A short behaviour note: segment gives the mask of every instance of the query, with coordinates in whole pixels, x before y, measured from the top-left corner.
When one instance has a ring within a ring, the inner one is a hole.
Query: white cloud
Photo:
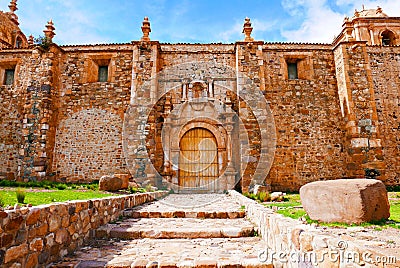
[[[229,29],[219,33],[216,37],[221,40],[217,40],[219,41],[227,43],[236,41],[241,39],[240,37],[241,33],[242,35],[243,23],[237,22]]]
[[[354,0],[349,3],[349,1],[345,0],[337,0],[336,3],[339,6],[350,6],[348,15],[349,17],[353,15],[355,9],[360,10],[358,11],[362,10],[362,6],[364,5],[366,10],[367,9],[371,9],[375,8],[379,5],[382,9],[383,7],[383,12],[390,16],[400,16],[400,1],[390,0],[375,1],[363,0]]]
[[[301,25],[297,28],[288,30],[284,28],[281,31],[282,36],[289,41],[306,42],[317,42],[332,43],[334,36],[340,33],[343,20],[345,16],[353,16],[355,9],[362,10],[363,3],[366,9],[376,8],[378,6],[382,7],[384,12],[390,16],[400,16],[400,1],[387,0],[379,1],[357,0],[337,0],[336,5],[342,10],[346,10],[343,14],[332,9],[328,4],[328,0],[312,0],[308,1],[302,0],[298,1],[282,0],[282,5],[287,12],[292,16],[292,20],[289,20],[289,24],[284,25],[287,27],[296,17],[301,19]]]
[[[281,33],[283,37],[290,41],[301,42],[321,42],[328,43],[332,42],[334,35],[340,32],[343,19],[345,15],[334,11],[327,6],[326,1],[315,0],[294,2],[290,2],[287,0],[283,0],[282,5],[288,12],[294,16],[304,16],[303,20],[299,28],[291,30],[282,29]]]

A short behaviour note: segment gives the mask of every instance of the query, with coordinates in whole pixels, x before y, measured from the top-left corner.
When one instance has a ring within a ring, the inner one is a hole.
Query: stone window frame
[[[289,81],[308,80],[312,80],[314,75],[314,72],[312,58],[312,52],[288,52],[283,55],[281,64],[282,64],[283,69],[282,67],[284,77]],[[297,78],[289,78],[289,64],[291,64],[292,63],[296,63],[297,65]]]
[[[93,55],[88,55],[88,58],[85,63],[85,69],[86,71],[83,78],[85,84],[86,83],[106,83],[115,82],[114,74],[115,72],[115,68],[114,59],[112,54],[91,54]],[[107,81],[99,81],[99,71],[100,67],[104,67],[105,66],[109,67],[108,68],[108,72]]]
[[[18,60],[7,60],[3,61],[0,61],[0,80],[1,86],[13,86],[17,84],[19,68]],[[13,83],[9,85],[6,84],[6,71],[9,70],[14,70],[14,74]]]

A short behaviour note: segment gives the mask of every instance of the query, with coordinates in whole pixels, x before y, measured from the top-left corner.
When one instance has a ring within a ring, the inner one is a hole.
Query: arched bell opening
[[[396,45],[396,38],[395,34],[391,31],[389,30],[385,30],[381,35],[381,44],[384,46],[391,46]]]

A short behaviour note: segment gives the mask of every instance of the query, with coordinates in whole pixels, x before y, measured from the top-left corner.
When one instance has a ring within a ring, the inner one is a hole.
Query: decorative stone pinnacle
[[[45,35],[49,40],[51,42],[53,38],[56,34],[54,32],[55,29],[54,24],[52,20],[51,20],[45,25],[46,29],[43,31]]]
[[[143,19],[141,30],[142,28],[143,35],[141,39],[141,41],[150,41],[149,34],[151,32],[150,23],[148,17],[144,17],[144,21]]]
[[[33,35],[30,35],[28,39],[28,45],[30,46],[34,45],[34,39]]]
[[[251,35],[253,28],[251,25],[252,25],[249,18],[247,17],[246,16],[245,20],[242,33],[246,34],[245,35],[245,40],[243,41],[248,42],[254,41],[254,40],[251,36]]]
[[[18,17],[15,13],[16,10],[18,10],[17,5],[17,0],[11,0],[11,1],[8,7],[9,7],[10,11],[9,13],[12,21],[16,24],[19,25],[18,18]]]
[[[11,13],[14,13],[17,9],[18,11],[17,4],[17,0],[11,0],[11,1],[8,7],[9,7]]]
[[[383,12],[382,8],[379,6],[377,6],[377,10],[376,10],[378,14]]]

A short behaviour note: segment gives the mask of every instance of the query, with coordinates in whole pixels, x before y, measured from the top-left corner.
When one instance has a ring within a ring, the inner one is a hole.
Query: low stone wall
[[[93,236],[93,231],[97,228],[107,223],[118,219],[122,213],[124,209],[133,207],[165,196],[167,192],[162,191],[158,192],[146,193],[80,201],[72,201],[12,210],[0,211],[0,267],[42,267],[51,262],[58,260],[67,254],[71,253],[81,246],[87,240]]]
[[[275,267],[289,268],[300,267],[391,267],[400,267],[400,254],[398,253],[393,256],[393,251],[389,251],[370,247],[366,241],[358,240],[349,236],[339,236],[330,232],[328,227],[326,230],[318,229],[311,225],[304,224],[300,221],[289,218],[276,213],[272,210],[246,197],[235,191],[230,191],[230,195],[236,199],[245,209],[247,217],[257,226],[259,232],[266,244],[265,250],[259,253],[259,259],[268,263],[273,263]],[[394,261],[395,263],[388,264]]]

